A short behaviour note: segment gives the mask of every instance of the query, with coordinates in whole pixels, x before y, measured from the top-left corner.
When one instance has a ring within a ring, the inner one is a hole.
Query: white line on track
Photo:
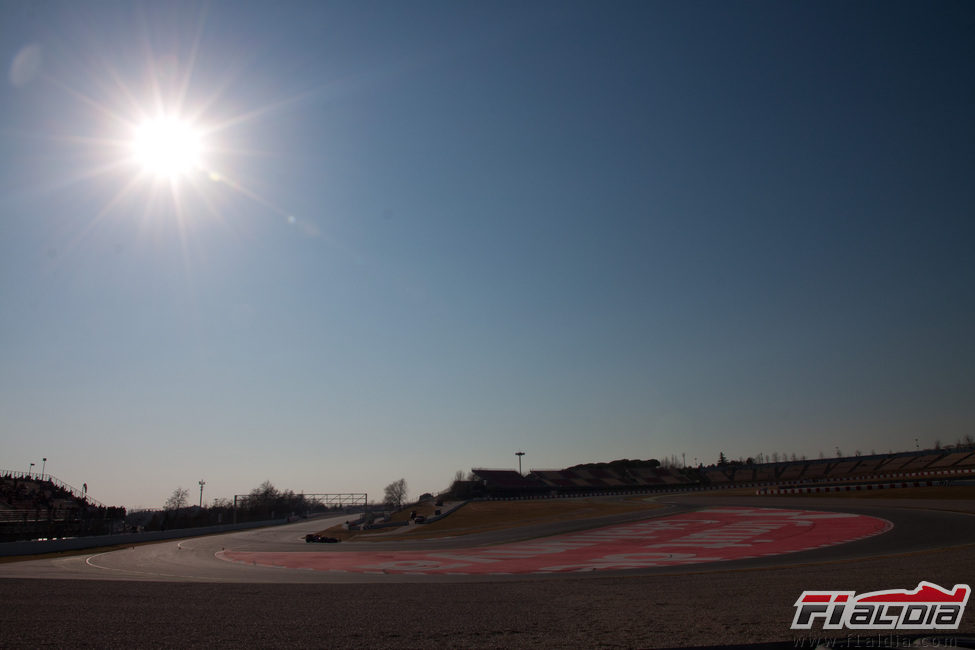
[[[139,571],[130,569],[122,569],[114,567],[106,566],[93,562],[94,559],[112,553],[124,552],[116,550],[117,551],[108,551],[89,556],[85,560],[85,564],[91,568],[143,576],[150,576],[171,578],[175,578],[183,580],[193,580],[208,581],[227,582],[227,579],[202,576],[191,576],[154,572]]]

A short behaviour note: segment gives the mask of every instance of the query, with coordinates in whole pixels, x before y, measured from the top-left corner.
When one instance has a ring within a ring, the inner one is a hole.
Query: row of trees
[[[308,500],[303,494],[297,494],[290,490],[279,490],[268,480],[244,495],[235,500],[227,498],[217,498],[203,507],[191,506],[189,502],[189,490],[181,486],[176,488],[166,501],[162,511],[135,513],[129,518],[129,525],[151,530],[194,527],[227,523],[275,519],[293,516],[306,516],[312,512],[327,510],[322,504]]]

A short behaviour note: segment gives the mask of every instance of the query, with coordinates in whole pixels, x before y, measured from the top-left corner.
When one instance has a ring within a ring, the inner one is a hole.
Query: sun
[[[154,177],[174,179],[202,168],[203,141],[200,132],[189,121],[174,117],[164,116],[143,121],[135,127],[131,144],[133,159],[148,174]]]

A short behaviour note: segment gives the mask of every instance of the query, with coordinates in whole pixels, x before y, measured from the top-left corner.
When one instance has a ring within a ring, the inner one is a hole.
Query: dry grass
[[[344,539],[390,541],[397,539],[424,539],[463,535],[566,520],[580,520],[615,514],[655,509],[661,507],[644,497],[575,499],[526,501],[490,501],[469,503],[449,516],[436,522],[391,533],[386,530],[348,532],[340,526],[325,530],[321,534]],[[408,518],[409,509],[405,513],[401,520]]]

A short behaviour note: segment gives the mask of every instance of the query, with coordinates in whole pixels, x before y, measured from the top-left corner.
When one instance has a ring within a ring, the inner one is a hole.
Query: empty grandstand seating
[[[829,467],[829,461],[816,461],[814,462],[810,462],[807,466],[803,478],[806,479],[817,479],[824,478]]]
[[[944,455],[940,453],[928,454],[922,456],[916,457],[909,462],[903,465],[901,469],[905,471],[918,471],[926,468],[937,459]]]
[[[958,461],[953,467],[975,467],[975,452]]]
[[[708,482],[714,484],[723,484],[731,481],[731,478],[722,469],[714,468],[709,468],[704,470],[705,477]]]
[[[545,483],[534,476],[523,476],[514,470],[502,470],[472,469],[473,473],[481,480],[488,489],[525,491],[523,490],[544,490],[546,487]]]
[[[940,469],[949,468],[955,466],[962,466],[966,464],[966,459],[975,456],[975,453],[969,450],[964,451],[949,453],[928,466],[929,469]]]
[[[577,494],[624,489],[663,489],[700,483],[717,486],[759,483],[833,483],[852,480],[859,482],[888,473],[949,470],[953,468],[975,468],[975,449],[931,451],[830,459],[784,461],[774,463],[744,464],[740,461],[715,466],[692,468],[663,467],[646,461],[615,461],[611,463],[582,465],[560,470],[534,470],[525,478],[512,470],[474,470],[481,480],[497,491],[539,490],[565,494]]]
[[[733,478],[734,482],[744,482],[753,481],[755,477],[755,470],[751,468],[739,468],[734,471]]]
[[[574,482],[574,477],[565,477],[562,470],[532,470],[532,474],[538,478],[549,487],[555,489],[573,489],[578,487]]]
[[[900,456],[896,456],[889,459],[878,467],[878,471],[884,473],[894,471],[900,471],[908,463],[915,459],[915,455],[902,455]]]
[[[806,462],[794,462],[787,465],[781,472],[778,477],[780,481],[793,481],[797,480],[801,477],[806,466]]]
[[[638,486],[658,486],[663,484],[664,482],[657,472],[655,468],[648,468],[643,467],[639,468],[631,468],[628,472]]]
[[[859,464],[859,460],[853,459],[855,460],[848,460],[836,463],[827,471],[826,475],[830,477],[842,477],[853,473],[855,468]]]
[[[878,469],[879,465],[885,461],[885,458],[872,457],[860,461],[860,462],[851,473],[855,475],[869,475],[875,473]]]

